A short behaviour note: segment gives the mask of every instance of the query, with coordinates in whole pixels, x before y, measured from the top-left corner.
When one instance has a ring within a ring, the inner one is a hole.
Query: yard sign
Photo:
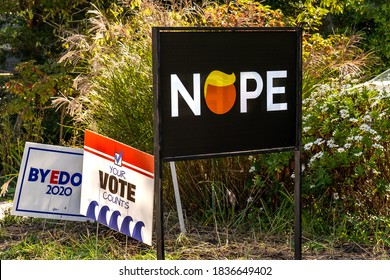
[[[80,221],[88,220],[84,216],[80,215],[80,200],[82,177],[83,149],[81,149],[26,142],[24,150],[14,198],[13,208],[11,214],[22,216]]]
[[[135,239],[150,245],[152,244],[153,200],[154,196],[154,165],[153,156],[145,153],[119,142],[87,130],[85,134],[84,149],[83,180],[81,196],[81,213],[87,217]]]
[[[300,188],[301,102],[301,30],[297,28],[173,28],[155,27],[153,31],[153,66],[154,88],[154,145],[156,189],[158,199],[157,203],[158,207],[157,212],[158,258],[163,258],[162,201],[162,162],[192,159],[239,155],[266,152],[295,151],[296,180],[295,205],[296,258],[300,258]]]

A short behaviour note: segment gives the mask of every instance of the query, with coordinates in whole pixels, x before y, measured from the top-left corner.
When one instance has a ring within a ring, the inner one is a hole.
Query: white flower
[[[354,118],[350,118],[349,121],[352,121],[350,122],[354,123],[358,122],[358,119]]]
[[[341,110],[340,111],[340,116],[344,119],[348,117],[349,117],[349,115],[348,110],[343,109]]]
[[[362,124],[359,128],[364,131],[368,131],[372,128],[370,126],[366,124]]]
[[[331,148],[337,148],[340,147],[336,144],[335,143],[334,139],[332,138],[328,140],[327,143],[328,147]]]
[[[309,126],[305,127],[303,129],[304,134],[305,133],[306,133],[312,128]]]
[[[314,142],[314,144],[319,145],[323,144],[325,141],[324,139],[320,138],[316,139]]]
[[[375,175],[380,175],[381,173],[382,172],[375,170],[377,169],[374,169],[372,170]]]
[[[322,112],[323,113],[327,112],[329,108],[326,106],[326,104],[325,104],[321,106],[320,107],[320,108]]]
[[[254,200],[253,197],[249,196],[251,197],[248,197],[247,202],[248,203],[252,202]]]
[[[359,128],[363,131],[365,131],[375,135],[378,133],[367,124],[362,124]]]
[[[355,136],[354,139],[356,141],[361,141],[363,138],[363,136],[357,135],[359,136]]]
[[[317,88],[318,92],[324,93],[325,92],[330,90],[331,88],[329,84],[321,84],[323,85],[319,85]]]
[[[256,170],[255,166],[251,166],[250,170],[249,168],[249,173],[255,172]]]
[[[353,154],[357,157],[359,157],[364,153],[360,152],[358,153]]]
[[[339,148],[336,150],[340,153],[344,152],[346,150],[343,148]]]
[[[324,153],[321,151],[317,153],[310,159],[309,164],[310,165],[317,159],[323,158],[322,157]]]
[[[311,142],[304,145],[304,150],[310,150],[313,145],[313,143]]]
[[[386,117],[386,112],[383,112],[379,114],[379,119],[382,119],[385,115]]]
[[[349,149],[352,145],[351,143],[346,143],[344,146],[345,149]]]
[[[368,122],[372,122],[372,119],[370,115],[365,115],[362,119],[364,120],[362,121]]]
[[[339,194],[337,193],[333,193],[333,196],[334,200],[338,200],[339,198]]]
[[[375,149],[376,148],[382,150],[384,150],[384,147],[382,145],[375,143],[372,145]]]

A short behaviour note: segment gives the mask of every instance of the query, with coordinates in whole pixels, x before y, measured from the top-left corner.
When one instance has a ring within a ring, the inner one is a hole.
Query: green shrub
[[[335,203],[339,204],[342,210],[339,215],[348,213],[365,219],[369,215],[389,215],[388,198],[390,194],[389,143],[390,139],[389,92],[375,90],[364,87],[348,88],[349,84],[337,83],[319,85],[316,90],[304,102],[304,113],[303,138],[305,162],[304,181],[304,193],[308,202],[319,203],[325,207]]]
[[[365,50],[375,51],[375,54],[380,58],[383,63],[381,66],[374,69],[374,74],[377,74],[385,68],[389,67],[390,59],[390,31],[389,27],[390,9],[390,4],[388,1],[366,0],[361,0],[359,1],[350,1],[351,3],[345,7],[345,10],[343,14],[333,16],[334,29],[338,32],[359,32],[363,34],[364,39],[363,41]]]
[[[66,123],[66,119],[63,113],[52,108],[51,103],[51,98],[59,92],[65,92],[71,83],[71,78],[65,74],[62,69],[57,67],[57,65],[48,63],[44,65],[39,65],[33,61],[29,61],[18,64],[15,74],[5,82],[0,92],[0,173],[0,184],[2,185],[18,173],[25,142],[29,141],[34,142],[54,144],[61,143],[69,136],[66,132],[62,125]],[[12,187],[17,180],[13,180],[11,186]]]
[[[286,25],[286,19],[281,11],[282,10],[274,10],[269,7],[253,1],[241,0],[236,1],[231,1],[227,4],[217,4],[212,2],[208,2],[200,14],[199,24],[204,26],[229,27],[281,27]]]

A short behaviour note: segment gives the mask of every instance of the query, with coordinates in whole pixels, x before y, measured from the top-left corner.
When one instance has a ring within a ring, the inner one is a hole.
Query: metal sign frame
[[[302,222],[301,215],[301,182],[302,178],[301,165],[302,97],[301,98],[302,86],[302,32],[300,28],[285,27],[277,28],[199,28],[174,27],[172,28],[162,27],[154,27],[152,31],[153,51],[153,81],[154,103],[154,141],[155,183],[156,221],[157,259],[164,259],[164,239],[163,216],[164,212],[163,205],[163,194],[162,185],[163,175],[162,168],[163,162],[171,161],[231,156],[250,154],[269,153],[285,151],[294,151],[295,173],[294,200],[294,259],[302,259],[302,231],[301,226]],[[197,154],[181,155],[167,155],[163,153],[164,148],[162,144],[164,139],[164,133],[162,123],[163,118],[161,110],[162,102],[162,98],[161,57],[161,33],[165,32],[175,32],[199,34],[200,33],[204,34],[212,32],[224,33],[245,34],[245,32],[255,32],[265,34],[268,32],[285,33],[293,33],[296,35],[295,50],[296,54],[295,69],[295,112],[295,131],[293,145],[273,147],[263,147],[223,152],[219,151],[215,153],[211,152]]]

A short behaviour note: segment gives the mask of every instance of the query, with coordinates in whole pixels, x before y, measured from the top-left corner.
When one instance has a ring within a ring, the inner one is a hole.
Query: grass
[[[156,247],[145,245],[96,223],[60,221],[32,218],[26,218],[7,215],[1,223],[0,234],[0,259],[31,259],[64,260],[156,260]],[[172,212],[167,215],[165,234],[165,258],[169,260],[232,259],[293,259],[294,254],[292,231],[281,233],[269,230],[265,231],[255,227],[246,230],[221,226],[217,228],[213,226],[204,226],[190,222],[190,218],[186,220],[187,234],[181,234],[177,220],[177,215]],[[390,248],[387,243],[362,243],[343,240],[328,236],[324,238],[309,236],[304,231],[302,251],[304,259],[390,259]]]
[[[52,220],[6,216],[2,224],[0,232],[0,259],[28,259],[71,260],[83,259],[85,260],[98,259],[108,260],[113,259],[128,259],[128,257],[133,255],[140,259],[148,259],[148,248],[129,240],[117,233],[95,223],[86,222],[82,223],[65,221],[61,222]]]

